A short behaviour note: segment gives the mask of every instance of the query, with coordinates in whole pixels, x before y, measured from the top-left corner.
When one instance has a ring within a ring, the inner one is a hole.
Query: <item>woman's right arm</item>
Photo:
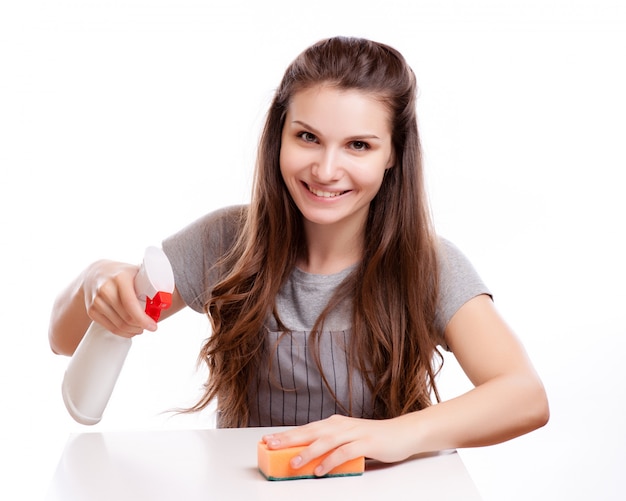
[[[140,268],[136,265],[102,260],[91,264],[59,294],[54,303],[49,326],[49,344],[55,354],[72,355],[93,320],[115,334],[126,337],[132,337],[146,330],[153,331],[157,330],[157,324],[143,311],[134,291],[134,278]],[[172,306],[163,312],[161,319],[166,318],[186,306],[175,289],[172,299]]]

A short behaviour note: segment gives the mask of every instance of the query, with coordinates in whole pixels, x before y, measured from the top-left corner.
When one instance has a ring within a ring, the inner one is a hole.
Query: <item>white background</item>
[[[323,37],[340,34],[369,37],[395,46],[404,54],[417,74],[420,91],[418,110],[433,212],[439,232],[464,249],[494,293],[498,306],[521,337],[546,384],[553,414],[547,428],[498,446],[462,451],[464,461],[485,500],[623,500],[625,396],[624,257],[624,186],[626,9],[620,0],[447,1],[385,0],[294,2],[155,0],[5,0],[0,6],[0,304],[2,308],[0,448],[4,466],[0,472],[2,488],[25,500],[43,497],[70,432],[103,430],[211,427],[211,416],[171,417],[160,412],[194,401],[204,374],[194,372],[196,353],[209,328],[207,320],[188,311],[162,324],[158,333],[137,338],[102,423],[88,429],[72,422],[61,403],[60,386],[67,359],[53,355],[47,345],[47,324],[54,297],[88,263],[101,257],[139,262],[145,246],[155,243],[211,209],[248,200],[258,131],[272,94],[287,64],[305,47]],[[450,358],[439,383],[447,397],[469,387]]]

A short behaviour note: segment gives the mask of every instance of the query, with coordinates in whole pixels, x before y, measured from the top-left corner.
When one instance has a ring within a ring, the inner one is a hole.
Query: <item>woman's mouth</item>
[[[312,187],[308,185],[306,185],[307,189],[313,194],[319,197],[324,198],[331,198],[336,197],[342,195],[348,191],[330,191],[320,190]]]

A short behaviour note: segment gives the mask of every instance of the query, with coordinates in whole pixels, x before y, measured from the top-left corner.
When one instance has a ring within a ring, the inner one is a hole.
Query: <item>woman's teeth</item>
[[[310,187],[308,187],[309,191],[319,197],[329,198],[338,196],[344,193],[345,192],[331,192],[318,190]]]

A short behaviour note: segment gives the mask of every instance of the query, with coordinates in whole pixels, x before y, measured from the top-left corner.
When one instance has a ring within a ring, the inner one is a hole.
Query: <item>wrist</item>
[[[434,405],[425,409],[413,412],[394,418],[393,426],[399,430],[402,430],[399,439],[403,444],[406,449],[407,457],[414,455],[442,450],[452,448],[445,437],[438,436],[437,429],[433,421]]]

